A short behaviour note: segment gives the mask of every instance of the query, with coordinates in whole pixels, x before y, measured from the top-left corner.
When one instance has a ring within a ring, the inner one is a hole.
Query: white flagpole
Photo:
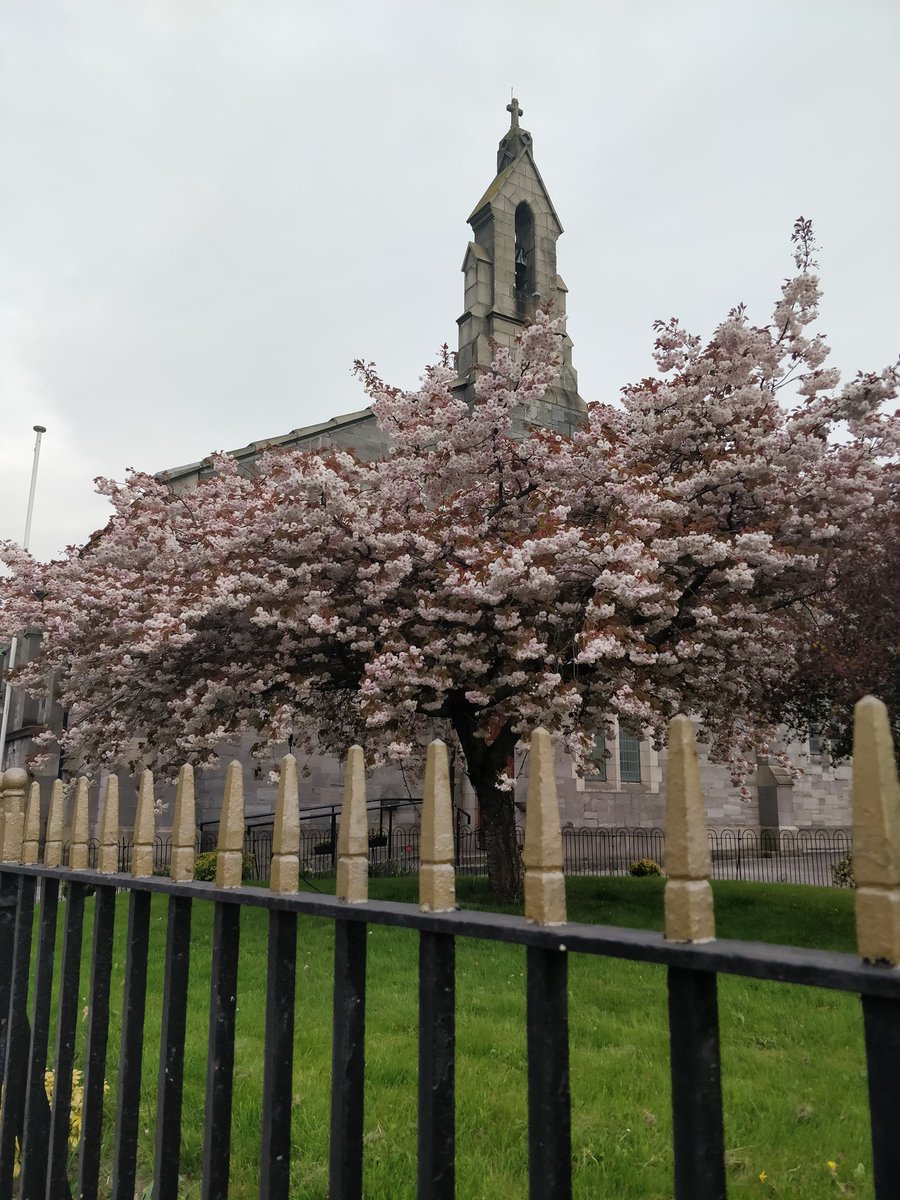
[[[42,435],[46,432],[46,428],[36,424],[33,428],[36,434],[29,494],[26,513],[25,531],[22,545],[26,551],[29,546]],[[5,687],[2,714],[2,721],[0,721],[0,772],[3,768],[11,699],[11,686],[8,681]],[[17,638],[13,637],[10,644],[7,668],[10,672],[15,667],[17,644]]]

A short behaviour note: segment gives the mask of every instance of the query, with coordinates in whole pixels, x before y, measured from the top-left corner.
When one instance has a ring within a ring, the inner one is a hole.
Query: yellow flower
[[[764,1170],[759,1173],[759,1182],[766,1182],[767,1178],[767,1174],[765,1170]]]
[[[828,1160],[826,1164],[827,1168],[833,1173],[837,1171],[837,1163],[832,1160]]]
[[[82,1111],[84,1099],[84,1077],[82,1069],[74,1068],[72,1074],[72,1087],[70,1105],[70,1119],[69,1144],[74,1150],[78,1146],[82,1132]],[[53,1069],[47,1069],[45,1073],[45,1089],[48,1101],[52,1102],[55,1083],[55,1077]],[[103,1087],[105,1094],[109,1092],[109,1084],[105,1079]]]

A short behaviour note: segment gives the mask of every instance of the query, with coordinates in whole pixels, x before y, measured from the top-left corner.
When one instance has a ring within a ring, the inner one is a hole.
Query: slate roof
[[[261,439],[229,452],[231,456],[239,460],[253,457],[272,447],[296,445],[317,437],[337,428],[363,422],[373,418],[371,406],[364,409],[334,417],[324,422],[296,428],[285,434]],[[204,460],[164,470],[157,472],[157,478],[171,482],[200,471]]]

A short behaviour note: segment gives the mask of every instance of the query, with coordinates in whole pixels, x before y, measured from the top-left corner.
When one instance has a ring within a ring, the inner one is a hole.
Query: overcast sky
[[[822,322],[844,373],[886,365],[900,349],[898,0],[757,0],[745,5],[674,0],[453,0],[333,0],[153,0],[3,0],[0,23],[0,537],[22,538],[35,423],[46,424],[31,548],[43,558],[82,540],[105,520],[105,503],[92,494],[95,474],[122,477],[127,466],[157,471],[362,407],[366,400],[348,371],[355,356],[375,360],[387,380],[410,387],[443,341],[455,345],[469,213],[491,179],[514,85],[539,166],[565,230],[558,247],[582,396],[606,400],[650,369],[651,322],[675,314],[705,336],[739,299],[764,321],[791,263],[789,236],[797,214],[815,221],[825,293]]]

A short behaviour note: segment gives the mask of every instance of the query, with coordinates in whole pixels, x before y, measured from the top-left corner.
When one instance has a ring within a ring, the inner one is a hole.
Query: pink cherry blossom
[[[88,763],[147,762],[173,771],[181,761],[208,762],[221,741],[253,729],[260,752],[291,737],[296,745],[339,753],[359,739],[372,762],[407,759],[435,731],[459,741],[481,804],[495,887],[508,893],[518,886],[508,765],[517,741],[543,723],[583,766],[597,731],[617,715],[659,741],[672,713],[694,713],[715,757],[730,762],[739,783],[771,729],[759,726],[774,684],[793,668],[797,606],[824,602],[826,571],[879,536],[872,514],[897,504],[898,420],[884,408],[897,394],[897,369],[859,375],[840,389],[837,373],[823,367],[828,345],[814,330],[820,296],[810,225],[801,219],[794,230],[797,272],[782,288],[769,325],[751,325],[742,305],[733,309],[705,344],[673,320],[656,324],[656,375],[623,389],[619,405],[593,404],[573,439],[539,429],[518,440],[510,434],[516,407],[541,397],[559,369],[562,322],[540,312],[513,353],[500,346],[470,408],[453,390],[455,375],[446,353],[412,393],[386,387],[369,364],[356,364],[391,448],[384,460],[364,463],[348,450],[267,451],[247,475],[225,454],[211,457],[212,475],[179,496],[149,474],[134,472],[122,483],[96,481],[114,511],[107,528],[57,562],[40,564],[10,543],[1,548],[12,574],[1,583],[0,638],[29,629],[43,630],[42,655],[16,671],[16,684],[40,694],[50,680],[72,717],[61,743]]]

